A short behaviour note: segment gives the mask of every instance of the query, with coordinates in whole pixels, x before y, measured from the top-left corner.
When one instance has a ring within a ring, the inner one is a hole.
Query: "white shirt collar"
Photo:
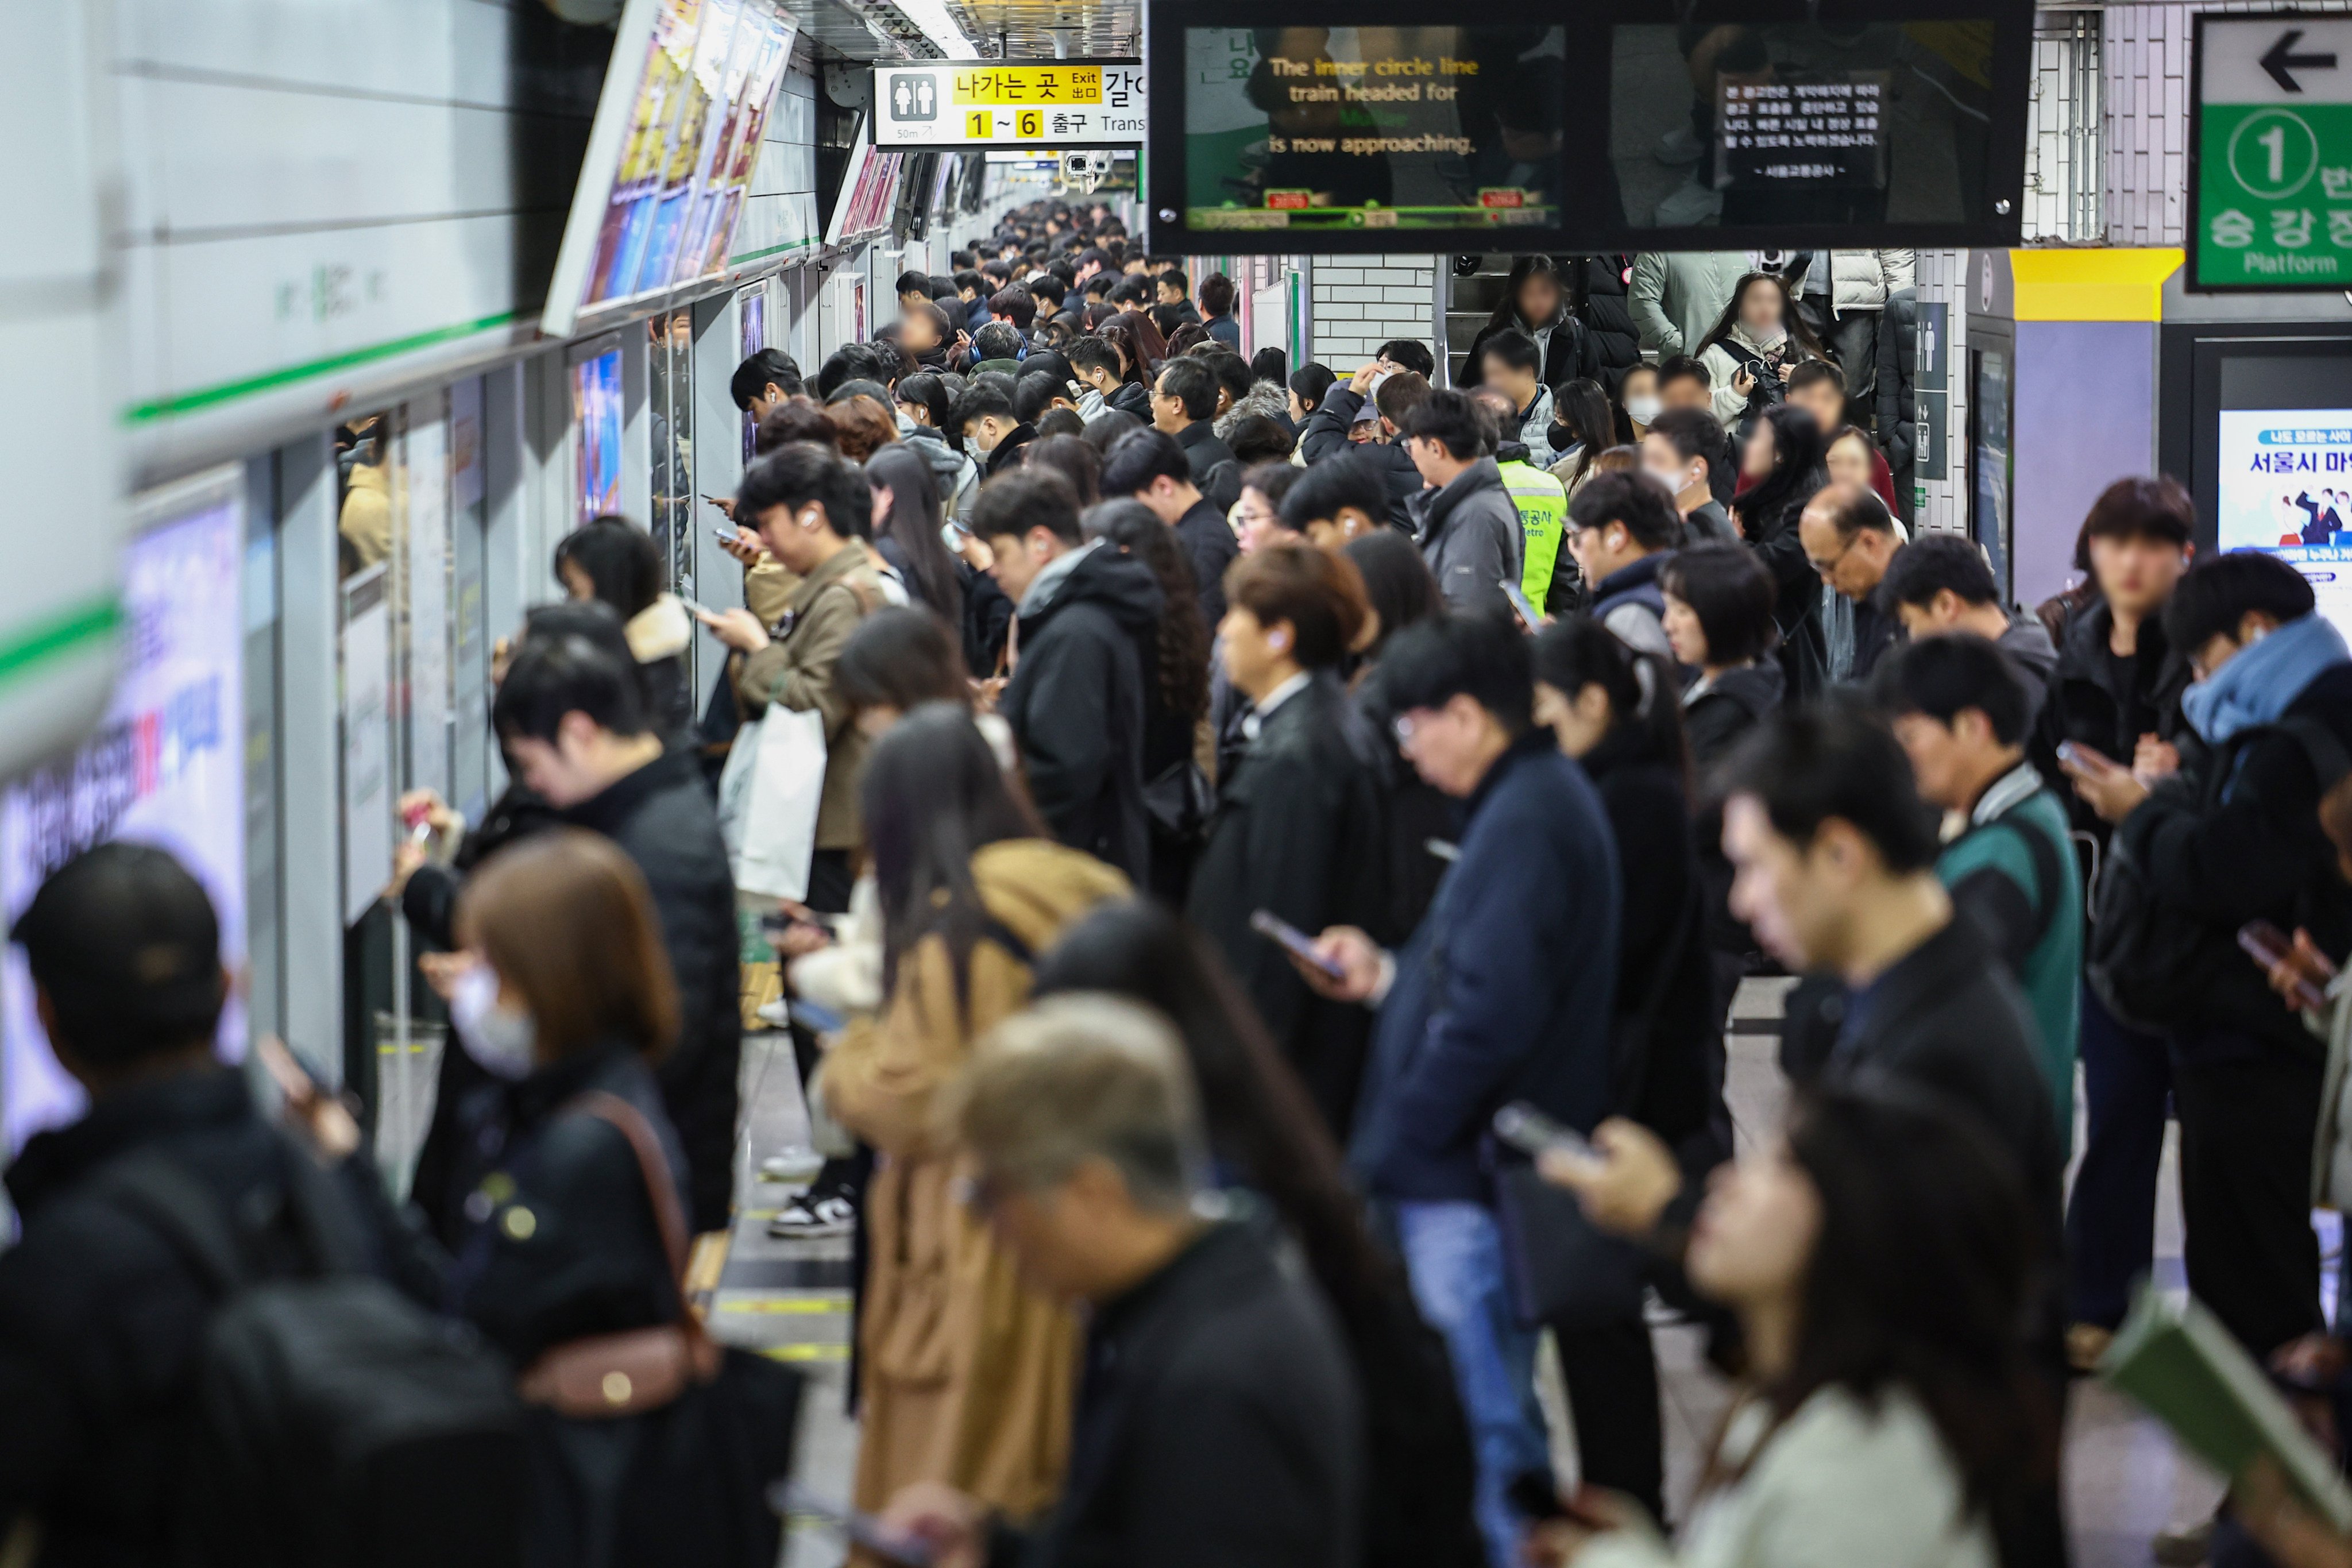
[[[1255,740],[1265,721],[1284,703],[1308,686],[1312,679],[1311,672],[1302,671],[1282,683],[1255,704],[1250,713],[1243,719],[1242,729],[1245,739]]]

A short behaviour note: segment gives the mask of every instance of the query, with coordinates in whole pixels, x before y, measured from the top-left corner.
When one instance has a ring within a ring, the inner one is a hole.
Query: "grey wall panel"
[[[342,921],[337,602],[339,574],[336,468],[331,442],[324,435],[283,447],[278,453],[280,629],[282,770],[280,775],[284,883],[285,1025],[289,1043],[320,1081],[339,1085],[342,1077]]]

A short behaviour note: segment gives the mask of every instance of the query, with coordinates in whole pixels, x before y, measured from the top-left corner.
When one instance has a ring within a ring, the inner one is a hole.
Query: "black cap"
[[[109,842],[85,851],[50,875],[10,933],[26,950],[31,972],[84,1055],[120,1057],[180,1045],[212,1029],[224,1000],[217,917],[205,889],[174,857],[160,848],[127,842]]]

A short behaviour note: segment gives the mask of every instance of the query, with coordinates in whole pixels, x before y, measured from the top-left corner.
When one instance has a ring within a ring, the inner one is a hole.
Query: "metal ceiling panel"
[[[1034,58],[1134,57],[1140,54],[1142,0],[948,0],[949,9],[983,58]],[[940,51],[891,0],[786,0],[784,9],[799,22],[803,36],[830,53],[858,61],[938,58]]]

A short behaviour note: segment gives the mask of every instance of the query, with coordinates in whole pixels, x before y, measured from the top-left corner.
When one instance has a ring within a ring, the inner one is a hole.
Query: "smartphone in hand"
[[[1344,980],[1347,973],[1339,963],[1327,957],[1317,949],[1312,939],[1297,929],[1265,910],[1258,910],[1250,918],[1251,929],[1258,934],[1275,942],[1296,958],[1336,982]]]
[[[2296,951],[2291,940],[2273,923],[2259,920],[2245,923],[2237,933],[2238,945],[2268,973],[2294,959]],[[2289,985],[2289,999],[2296,1008],[2308,1012],[2324,1009],[2329,1001],[2326,992],[2305,973],[2294,971]]]
[[[1555,1120],[1525,1100],[1509,1102],[1496,1112],[1492,1122],[1493,1132],[1503,1142],[1533,1157],[1553,1152],[1598,1164],[1601,1158],[1584,1136]]]

